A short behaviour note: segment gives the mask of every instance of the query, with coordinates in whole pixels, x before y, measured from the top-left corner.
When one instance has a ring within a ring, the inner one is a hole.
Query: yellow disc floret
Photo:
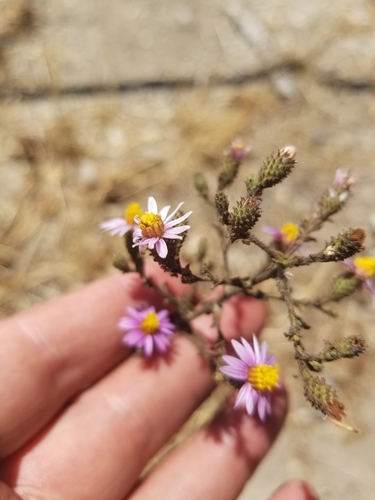
[[[247,379],[253,388],[260,391],[270,391],[275,388],[278,384],[279,378],[279,369],[278,365],[271,366],[264,364],[254,366],[249,369]]]
[[[366,257],[358,257],[354,259],[354,264],[359,270],[360,271],[368,277],[374,277],[375,275],[375,260],[374,258],[369,256],[364,256]]]
[[[134,202],[129,204],[126,208],[124,212],[124,218],[128,224],[134,224],[134,217],[136,216],[141,217],[143,212],[139,204]]]
[[[140,325],[140,329],[146,334],[155,334],[158,329],[160,325],[158,317],[156,313],[154,312],[150,312],[149,314],[148,312]]]
[[[161,238],[164,233],[164,225],[160,215],[152,213],[146,213],[140,217],[139,226],[142,232],[142,234],[145,238],[149,238],[156,237]]]
[[[297,226],[295,224],[291,223],[285,223],[281,229],[283,243],[290,243],[294,242],[297,238],[299,234],[299,230]]]

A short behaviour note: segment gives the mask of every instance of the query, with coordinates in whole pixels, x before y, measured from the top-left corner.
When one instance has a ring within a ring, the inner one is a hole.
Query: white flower
[[[173,220],[173,218],[183,203],[180,203],[176,209],[167,217],[170,206],[165,206],[159,213],[156,201],[153,197],[149,197],[148,202],[148,211],[141,216],[136,216],[134,220],[139,227],[133,232],[133,247],[140,246],[141,252],[146,246],[151,250],[155,249],[158,255],[162,258],[166,257],[168,253],[168,248],[165,239],[181,239],[183,237],[179,235],[189,229],[190,225],[178,225],[185,220],[191,215],[192,211],[190,211],[184,215]]]

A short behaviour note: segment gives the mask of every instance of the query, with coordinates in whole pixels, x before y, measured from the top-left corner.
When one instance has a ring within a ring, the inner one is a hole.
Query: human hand
[[[268,450],[283,424],[287,406],[285,392],[279,391],[275,396],[272,415],[265,423],[227,407],[207,429],[201,430],[170,454],[141,482],[137,483],[138,477],[148,461],[181,426],[214,387],[210,369],[191,342],[182,336],[175,336],[169,356],[146,360],[121,347],[122,332],[116,326],[126,304],[135,306],[146,302],[161,306],[161,299],[154,291],[142,286],[139,276],[114,274],[76,292],[7,319],[0,324],[0,480],[0,500],[95,500],[186,499],[234,499]],[[260,331],[264,317],[263,304],[257,301],[236,297],[224,305],[222,328],[227,339],[242,336],[250,338],[253,331]],[[285,484],[272,496],[272,500],[312,500],[316,498],[304,483]],[[187,288],[152,266],[150,273],[159,284],[167,280],[172,291],[179,296]],[[193,326],[204,335],[210,328],[210,318],[204,316]]]

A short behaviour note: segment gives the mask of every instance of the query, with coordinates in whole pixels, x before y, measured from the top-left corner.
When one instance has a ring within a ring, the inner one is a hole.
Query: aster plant
[[[169,338],[174,334],[175,326],[171,323],[168,310],[161,310],[157,312],[153,306],[143,308],[139,310],[129,306],[125,309],[126,315],[120,318],[118,325],[119,329],[126,332],[122,340],[123,344],[129,347],[142,350],[146,357],[150,357],[155,350],[160,353],[164,353],[170,348],[170,342]]]
[[[231,384],[237,391],[235,407],[241,407],[251,416],[265,420],[272,412],[272,394],[280,385],[279,368],[265,341],[259,343],[254,335],[252,342],[234,340],[228,347],[220,330],[220,317],[223,304],[235,295],[282,301],[285,305],[290,327],[282,334],[292,347],[305,397],[312,406],[338,425],[354,430],[344,422],[345,409],[335,390],[320,375],[326,363],[363,354],[367,345],[361,335],[353,334],[334,341],[326,340],[320,352],[310,352],[304,341],[304,331],[312,328],[302,316],[310,309],[334,317],[338,314],[333,306],[364,287],[374,296],[375,259],[369,256],[352,257],[364,250],[365,231],[360,228],[345,228],[325,242],[320,243],[320,250],[311,252],[311,241],[319,245],[319,231],[338,212],[343,209],[350,197],[354,181],[352,175],[340,167],[336,170],[331,183],[318,199],[310,215],[304,216],[297,223],[287,222],[280,228],[267,226],[262,230],[272,237],[263,242],[253,230],[261,216],[264,190],[273,188],[291,174],[296,165],[296,152],[294,146],[286,146],[267,158],[256,174],[245,177],[245,190],[231,208],[227,192],[242,169],[250,150],[237,140],[224,152],[223,167],[217,172],[217,191],[212,193],[203,173],[195,174],[194,185],[197,193],[206,205],[216,216],[213,222],[219,242],[213,242],[221,257],[217,262],[209,261],[206,242],[201,242],[192,261],[184,265],[181,257],[184,241],[191,227],[188,220],[193,211],[183,212],[181,202],[173,211],[169,205],[159,209],[155,197],[149,196],[147,210],[133,202],[127,207],[123,218],[111,219],[101,224],[101,229],[124,239],[128,255],[116,258],[115,266],[124,272],[138,272],[147,286],[157,289],[164,298],[167,309],[158,310],[147,304],[141,309],[127,308],[124,316],[119,320],[118,328],[124,332],[123,344],[148,356],[163,355],[168,351],[176,331],[188,335],[197,344],[202,355],[209,359],[217,384]],[[309,299],[296,299],[292,288],[293,274],[301,267],[337,261],[341,266],[322,296]],[[149,254],[165,271],[198,289],[187,297],[177,298],[167,289],[161,288],[145,274],[143,263]],[[251,275],[233,275],[227,256],[235,242],[251,249],[256,246],[263,251],[265,257],[263,265]],[[196,317],[212,313],[219,335],[215,344],[209,346],[194,334],[191,323]],[[262,289],[261,284],[269,280],[276,281],[278,295],[272,296]],[[203,297],[204,283],[208,283],[211,288],[220,287],[212,300]]]

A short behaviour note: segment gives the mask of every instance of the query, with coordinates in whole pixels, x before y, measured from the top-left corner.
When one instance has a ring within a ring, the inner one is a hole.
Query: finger
[[[277,491],[271,496],[269,500],[319,500],[319,498],[309,485],[303,482],[299,481],[291,481],[286,483],[279,487]]]
[[[175,500],[199,500],[203,498],[213,498],[217,500],[228,500],[237,498],[246,481],[251,475],[274,441],[284,421],[287,406],[285,393],[280,391],[273,400],[273,415],[265,423],[261,423],[259,419],[250,418],[245,412],[228,409],[207,429],[200,431],[184,444],[175,450],[143,481],[129,498],[129,500],[136,500],[173,498]]]
[[[232,297],[222,305],[222,312],[220,320],[220,329],[225,334],[225,338],[229,341],[234,338],[239,338],[240,332],[244,332],[250,339],[253,333],[259,333],[264,325],[266,314],[266,307],[265,302],[241,295],[237,295]],[[202,337],[211,344],[216,343],[218,336],[218,332],[217,328],[214,324],[212,314],[198,316],[192,322],[194,332]]]
[[[135,305],[146,302],[160,304],[161,298],[155,291],[143,286],[140,278],[135,273],[124,275],[116,274],[93,283],[78,291],[32,309],[5,320],[0,325],[0,378],[3,382],[0,386],[0,458],[8,455],[19,447],[47,423],[72,396],[99,378],[120,362],[129,352],[119,344],[123,333],[117,329],[117,323],[126,305]],[[159,284],[167,281],[175,293],[182,294],[187,289],[176,279],[172,279],[151,262],[149,272]]]
[[[5,484],[0,482],[0,499],[3,500],[22,500],[16,493]]]
[[[198,353],[193,343],[180,335],[173,343],[173,349],[168,358],[146,360],[136,355],[120,365],[96,384],[84,392],[72,403],[52,426],[0,465],[0,478],[15,489],[22,496],[31,496],[43,499],[53,498],[57,495],[70,500],[101,499],[108,500],[121,498],[133,485],[146,463],[177,430],[212,389],[213,383],[208,365]]]
[[[20,494],[37,491],[40,498],[51,498],[56,491],[70,500],[87,498],[104,499],[119,498],[131,488],[147,462],[183,423],[211,390],[213,385],[210,369],[189,340],[178,335],[174,341],[174,347],[168,357],[152,359],[147,362],[138,356],[133,356],[76,399],[44,435],[40,435],[26,447],[4,462],[0,469],[0,476],[15,487]],[[83,496],[81,484],[85,484],[87,495]],[[249,322],[252,315],[249,307],[247,311]],[[239,335],[246,336],[246,331],[239,331]]]

